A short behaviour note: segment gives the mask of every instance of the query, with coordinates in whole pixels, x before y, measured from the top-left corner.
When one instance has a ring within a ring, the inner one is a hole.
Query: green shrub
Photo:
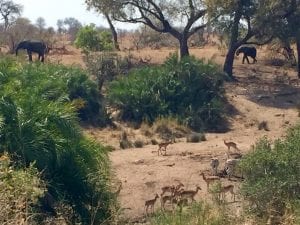
[[[10,154],[12,158],[19,166],[26,167],[35,161],[35,166],[39,171],[43,171],[43,176],[51,185],[52,192],[57,196],[65,196],[66,200],[74,207],[75,211],[81,218],[83,223],[89,223],[93,217],[99,223],[110,217],[110,207],[114,199],[109,191],[109,168],[107,152],[105,148],[85,138],[79,128],[76,109],[70,100],[69,93],[73,78],[77,79],[76,75],[78,70],[61,66],[33,64],[23,66],[15,62],[8,66],[3,64],[7,60],[0,60],[0,96],[0,116],[1,120],[0,133],[0,153],[6,151]],[[75,86],[75,90],[84,95],[85,91],[83,86]],[[87,81],[83,78],[78,80],[78,84]]]
[[[145,143],[141,140],[135,140],[134,143],[135,148],[143,148],[144,144]]]
[[[196,224],[215,225],[222,225],[227,224],[225,225],[236,224],[230,220],[225,209],[226,208],[215,208],[208,204],[204,202],[199,202],[194,204],[186,210],[176,210],[173,212],[168,212],[162,211],[156,214],[151,218],[150,223],[152,225],[167,225],[165,224],[174,225],[192,225]]]
[[[75,107],[81,120],[93,123],[93,124],[104,125],[107,121],[108,116],[107,115],[102,104],[102,98],[99,94],[97,84],[88,78],[88,74],[84,71],[78,68],[72,67],[68,67],[61,65],[56,65],[50,64],[46,65],[34,64],[19,66],[15,63],[10,67],[9,65],[15,61],[8,61],[5,59],[0,62],[0,70],[3,74],[2,78],[0,77],[1,84],[7,83],[12,81],[15,79],[20,82],[19,87],[16,85],[12,85],[16,92],[21,86],[25,93],[36,95],[40,95],[46,100],[64,102],[72,102],[74,107]]]
[[[183,58],[179,63],[177,59],[174,55],[166,61],[163,65],[154,67],[147,67],[133,71],[126,77],[120,77],[117,81],[113,81],[108,91],[108,97],[111,103],[117,107],[122,111],[123,119],[136,121],[140,122],[144,120],[152,122],[159,117],[174,116],[179,118],[183,123],[188,125],[197,130],[208,128],[214,128],[215,124],[220,123],[223,119],[223,107],[222,98],[223,94],[222,83],[222,75],[217,66],[211,63],[205,63],[204,60],[199,60],[192,57]]]
[[[123,59],[117,53],[109,52],[96,53],[92,52],[87,52],[84,56],[84,61],[86,66],[89,73],[93,75],[97,80],[99,91],[101,91],[104,84],[113,80],[117,75],[126,73],[130,68],[129,62],[127,62]]]
[[[82,48],[89,51],[91,51],[112,50],[113,46],[112,39],[112,37],[110,33],[106,31],[99,32],[96,28],[94,24],[93,24],[82,27],[77,34],[77,36],[75,42],[75,46],[78,47]]]
[[[0,224],[21,224],[24,218],[29,224],[35,224],[33,223],[36,219],[37,215],[35,212],[34,205],[36,206],[40,197],[44,195],[45,188],[45,184],[40,178],[40,174],[32,164],[27,169],[18,169],[14,168],[10,159],[6,154],[2,155],[1,153],[0,158],[0,216]]]
[[[259,141],[254,148],[254,150],[243,158],[240,164],[244,175],[246,179],[242,187],[242,193],[246,199],[250,201],[250,208],[261,215],[268,215],[273,209],[282,215],[286,209],[287,205],[300,197],[299,181],[300,177],[299,161],[300,155],[300,125],[297,125],[289,131],[285,140],[276,140],[273,147],[271,142],[265,138]]]

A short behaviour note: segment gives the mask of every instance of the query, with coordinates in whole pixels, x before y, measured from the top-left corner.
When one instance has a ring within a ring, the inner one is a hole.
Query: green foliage
[[[93,86],[83,85],[89,83],[80,70],[61,66],[35,64],[21,65],[10,61],[7,67],[7,60],[0,60],[0,96],[0,116],[2,120],[0,128],[0,152],[7,151],[20,166],[29,166],[33,161],[38,169],[43,172],[43,176],[51,185],[52,191],[59,196],[64,196],[74,208],[84,223],[90,223],[92,218],[100,222],[110,217],[110,203],[114,200],[109,191],[109,168],[107,153],[105,148],[85,138],[82,134],[78,125],[76,109],[70,99],[89,93],[86,89],[93,89]]]
[[[78,47],[82,48],[89,51],[97,51],[108,50],[112,50],[113,48],[112,38],[110,33],[106,31],[99,32],[96,28],[94,24],[90,24],[92,25],[88,25],[81,28],[78,33],[75,42],[75,46]]]
[[[12,79],[14,76],[20,83],[21,87],[9,85],[7,86],[13,88],[10,92],[18,91],[19,88],[22,88],[29,98],[31,94],[40,95],[46,100],[62,102],[72,102],[72,104],[77,110],[79,116],[83,121],[87,121],[95,124],[102,125],[106,123],[107,117],[103,107],[96,83],[90,80],[86,72],[78,68],[72,67],[68,67],[61,65],[50,65],[52,64],[44,65],[35,64],[24,66],[18,65],[12,60],[4,59],[0,63],[0,72],[4,73],[1,81],[6,82],[2,79]],[[6,81],[10,83],[10,80]]]
[[[229,225],[235,223],[231,222],[226,214],[225,209],[219,210],[203,202],[199,202],[192,205],[189,210],[177,210],[172,213],[162,211],[154,215],[151,219],[150,224],[153,225],[166,225],[164,224],[173,225],[192,225],[196,224],[203,225],[222,225],[226,224]]]
[[[277,211],[279,214],[284,212],[288,203],[292,202],[300,197],[299,185],[300,175],[299,161],[300,153],[300,125],[297,125],[289,131],[285,140],[278,140],[274,143],[274,147],[272,147],[271,142],[265,138],[259,141],[252,152],[243,158],[240,164],[244,175],[246,179],[242,187],[242,193],[246,199],[250,201],[251,205],[251,209],[254,209],[261,214],[267,215],[266,214],[270,213],[270,209]]]
[[[163,65],[154,67],[147,67],[133,71],[126,77],[122,77],[116,81],[113,81],[108,91],[108,97],[110,101],[122,111],[123,119],[136,121],[140,122],[144,120],[152,122],[157,118],[161,116],[176,116],[184,123],[197,130],[208,128],[212,128],[223,119],[223,108],[222,97],[223,93],[222,84],[222,75],[219,71],[216,65],[210,62],[206,63],[202,60],[198,60],[192,57],[183,58],[179,63],[175,55],[166,61]]]
[[[36,218],[36,213],[35,213],[33,205],[37,205],[39,198],[44,195],[45,187],[44,182],[40,179],[40,175],[32,163],[27,169],[17,169],[13,167],[10,158],[6,154],[2,155],[1,153],[0,162],[0,205],[0,215],[1,213],[0,222],[2,224],[21,224],[24,218],[28,223],[33,224],[33,222]]]

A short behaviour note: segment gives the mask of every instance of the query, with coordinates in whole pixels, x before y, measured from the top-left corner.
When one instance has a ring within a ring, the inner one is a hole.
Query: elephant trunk
[[[18,50],[21,49],[26,49],[25,42],[23,42],[25,41],[21,42],[17,45],[15,53],[16,53],[16,57],[18,54]]]

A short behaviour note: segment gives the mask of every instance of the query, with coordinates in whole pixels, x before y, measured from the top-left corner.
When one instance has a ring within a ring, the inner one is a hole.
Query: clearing
[[[226,158],[226,147],[222,140],[235,141],[242,153],[248,152],[258,139],[266,136],[272,140],[284,137],[288,128],[296,123],[299,118],[297,108],[300,98],[299,85],[296,81],[296,72],[283,68],[265,65],[263,52],[258,50],[258,64],[241,64],[242,56],[235,60],[235,75],[238,81],[225,84],[226,95],[232,107],[232,114],[229,118],[230,130],[225,133],[206,133],[207,141],[199,143],[187,143],[185,138],[177,139],[175,143],[167,147],[167,156],[157,156],[158,146],[149,144],[141,148],[133,148],[122,151],[119,146],[120,134],[124,129],[129,135],[129,140],[144,138],[142,132],[124,125],[117,129],[104,129],[86,128],[85,132],[103,144],[114,146],[116,150],[110,153],[110,158],[113,170],[118,180],[122,182],[122,189],[119,195],[123,216],[132,221],[137,221],[144,216],[144,201],[155,197],[156,193],[161,194],[161,186],[173,184],[178,180],[184,184],[186,189],[194,189],[198,184],[202,189],[196,197],[196,199],[210,198],[207,192],[205,183],[200,175],[200,170],[210,174],[210,161],[212,157],[217,157],[221,163],[219,168],[223,168]],[[129,52],[136,57],[151,59],[151,63],[161,63],[173,50],[164,49],[160,50],[145,50]],[[212,59],[222,65],[224,58],[215,47],[211,46],[199,49],[191,49],[191,54],[201,58]],[[74,49],[71,55],[60,56],[59,61],[66,64],[74,63],[83,65],[79,51]],[[258,130],[258,124],[265,121],[270,131]],[[158,200],[154,208],[161,208]],[[231,183],[226,179],[222,179],[222,183]],[[231,182],[237,188],[238,182]],[[238,209],[241,203],[235,203]],[[56,57],[51,56],[51,60]]]

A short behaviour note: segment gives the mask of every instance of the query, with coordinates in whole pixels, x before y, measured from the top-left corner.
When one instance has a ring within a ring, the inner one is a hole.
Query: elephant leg
[[[42,54],[41,57],[41,62],[44,62],[44,54]]]
[[[244,54],[242,62],[243,65],[246,58],[247,58],[245,54]]]
[[[28,50],[27,49],[28,58],[29,56],[29,61],[32,62],[32,52]]]
[[[249,59],[247,55],[245,55],[245,57],[247,61],[248,64],[250,64]]]

